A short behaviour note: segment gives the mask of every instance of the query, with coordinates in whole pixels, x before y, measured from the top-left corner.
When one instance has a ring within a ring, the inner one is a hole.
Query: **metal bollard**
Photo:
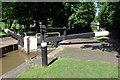
[[[41,48],[42,60],[42,65],[43,67],[47,66],[47,62],[48,64],[47,59],[47,43],[46,42],[42,42],[41,44]]]

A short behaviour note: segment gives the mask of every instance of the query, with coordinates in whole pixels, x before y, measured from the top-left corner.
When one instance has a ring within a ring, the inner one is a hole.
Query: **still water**
[[[2,58],[0,58],[0,69],[1,69],[2,69],[2,74],[1,74],[0,75],[0,76],[13,69],[15,68],[26,61],[27,60],[31,59],[31,58],[36,56],[37,55],[41,55],[41,52],[39,48],[39,50],[35,52],[31,52],[29,55],[24,51],[19,48],[20,49],[10,52],[9,52],[5,54],[4,54]],[[49,53],[54,50],[48,50],[48,54]],[[0,74],[1,72],[1,70],[0,71]]]

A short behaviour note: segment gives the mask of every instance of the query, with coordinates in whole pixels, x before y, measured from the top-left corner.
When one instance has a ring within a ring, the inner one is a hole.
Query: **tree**
[[[17,22],[21,21],[25,23],[27,23],[29,24],[24,24],[26,25],[26,29],[30,29],[29,28],[30,23],[26,22],[27,21],[31,20],[35,20],[36,24],[36,30],[40,31],[39,30],[39,22],[43,22],[41,23],[47,26],[48,22],[48,20],[51,20],[53,22],[52,25],[53,26],[61,27],[66,26],[71,26],[73,28],[77,28],[82,27],[86,28],[86,30],[88,29],[91,22],[94,18],[95,12],[95,7],[94,3],[81,3],[83,2],[77,3],[68,3],[64,2],[58,3],[59,2],[55,3],[51,2],[50,3],[44,2],[40,3],[42,2],[30,2],[32,3],[24,2],[13,2],[12,4],[10,3],[3,3],[3,12],[4,18],[6,18],[10,20],[14,20],[15,19],[19,21]],[[5,4],[9,4],[11,6],[9,6]],[[7,11],[7,15],[6,13]]]
[[[99,19],[101,27],[103,27],[110,31],[110,32],[119,33],[120,27],[120,18],[119,20],[120,14],[119,16],[120,12],[120,2],[113,2],[115,3],[111,2],[108,2],[104,3],[100,10],[99,17]]]
[[[9,28],[11,28],[13,21],[14,15],[13,11],[13,7],[14,3],[13,2],[9,3],[7,3],[3,2],[2,5],[2,19],[7,21],[5,23],[9,22],[7,23],[11,24],[9,26]]]
[[[85,3],[81,2],[79,3],[67,3],[70,5],[67,7],[70,7],[71,12],[68,12],[71,14],[68,19],[68,25],[72,27],[72,28],[76,28],[74,29],[78,31],[73,31],[74,32],[78,32],[83,31],[83,32],[87,31],[91,31],[90,27],[89,27],[91,22],[92,22],[95,16],[96,9],[94,3]]]

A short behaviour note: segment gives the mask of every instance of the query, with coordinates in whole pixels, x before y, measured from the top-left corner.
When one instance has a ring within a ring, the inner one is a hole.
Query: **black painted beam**
[[[47,42],[53,42],[62,41],[63,40],[63,36],[59,36],[61,37],[57,36],[55,37],[49,37],[44,40]]]
[[[95,35],[95,33],[94,32],[91,32],[87,33],[82,33],[78,34],[66,35],[66,40],[71,39],[84,38],[88,38],[96,36]],[[64,36],[59,36],[61,37],[57,36],[55,37],[49,37],[45,39],[45,42],[56,42],[64,40]],[[39,45],[41,41],[40,37],[38,40],[37,38],[37,42]]]
[[[66,40],[69,39],[70,39],[83,38],[88,38],[96,36],[95,35],[95,33],[94,32],[90,32],[88,33],[84,33],[76,34],[68,35],[66,36]]]
[[[17,39],[21,39],[21,35],[18,35],[12,31],[8,31],[8,33],[12,36]]]
[[[61,41],[65,39],[66,40],[71,39],[84,38],[94,37],[95,35],[95,33],[94,32],[91,32],[87,33],[74,34],[63,36],[62,36],[58,37],[60,36],[52,37],[45,38],[45,42],[56,42]],[[11,35],[15,38],[19,40],[21,39],[21,35],[18,35],[11,31],[9,31],[7,32],[11,34],[9,35]],[[40,44],[41,42],[41,38],[38,38],[37,40],[37,44]]]

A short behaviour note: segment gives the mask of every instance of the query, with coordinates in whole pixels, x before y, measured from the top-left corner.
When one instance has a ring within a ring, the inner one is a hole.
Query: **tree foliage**
[[[87,3],[82,2],[78,3],[68,3],[69,6],[68,6],[70,10],[69,14],[70,12],[70,15],[68,19],[68,25],[72,27],[73,29],[70,30],[71,33],[72,31],[75,32],[81,32],[79,31],[83,32],[87,32],[92,30],[91,29],[89,26],[90,24],[93,20],[95,16],[96,9],[94,3],[88,3],[90,2]]]
[[[78,27],[76,28],[83,27],[89,27],[90,23],[93,21],[95,14],[96,9],[94,3],[85,3],[81,2],[77,3],[73,3],[59,2],[60,3],[53,2],[55,3],[51,2],[47,3],[48,2],[14,2],[10,3],[8,2],[4,2],[3,5],[3,18],[6,19],[10,20],[11,21],[15,19],[16,20],[20,21],[35,20],[36,24],[36,28],[39,29],[39,22],[43,22],[41,23],[47,26],[49,23],[50,20],[52,23],[51,25],[57,27],[69,26],[73,28]],[[29,28],[29,25],[28,26]]]
[[[112,32],[119,33],[120,27],[120,2],[108,2],[104,3],[100,10],[99,16],[99,20],[101,27],[105,28],[110,31]]]

